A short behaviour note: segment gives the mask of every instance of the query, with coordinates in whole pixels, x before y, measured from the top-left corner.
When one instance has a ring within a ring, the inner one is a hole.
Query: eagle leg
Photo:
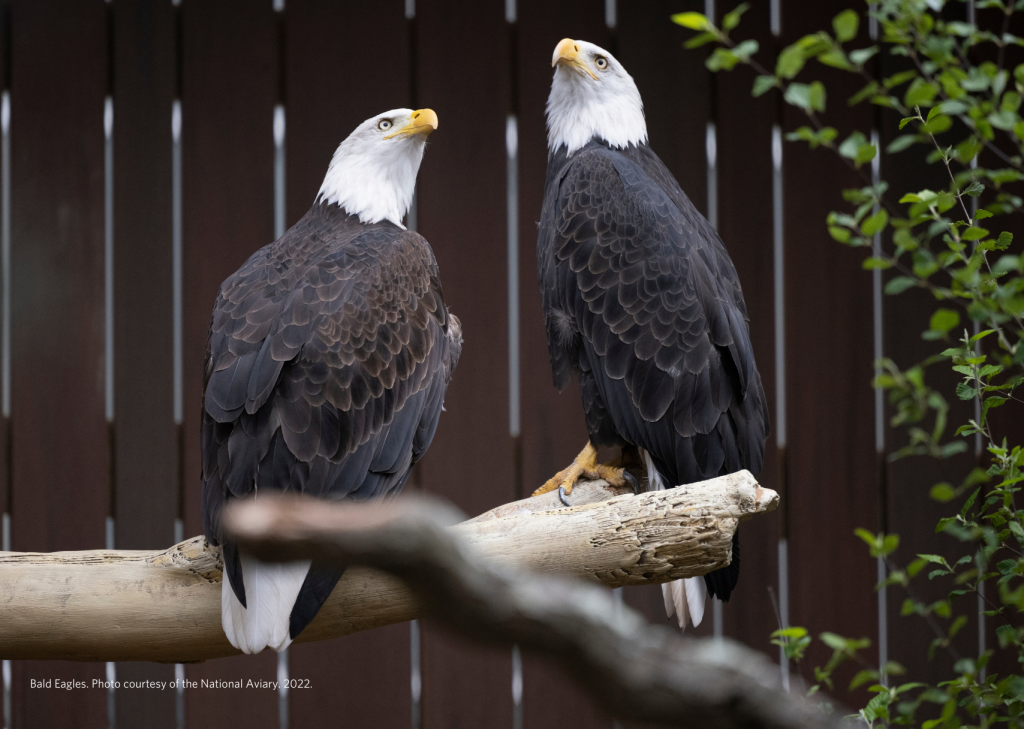
[[[597,449],[588,441],[585,447],[568,467],[560,471],[531,495],[538,496],[557,489],[561,500],[566,506],[570,505],[566,497],[570,494],[576,482],[583,478],[587,480],[604,480],[616,487],[630,486],[635,493],[639,493],[639,485],[636,479],[624,468],[615,465],[597,463]]]

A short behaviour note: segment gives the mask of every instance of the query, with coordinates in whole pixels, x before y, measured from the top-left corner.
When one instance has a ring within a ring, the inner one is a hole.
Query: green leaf
[[[852,62],[857,65],[862,65],[879,51],[878,45],[860,49],[849,52],[849,57]]]
[[[888,270],[893,265],[887,259],[876,257],[869,257],[862,262],[862,269],[867,270]]]
[[[977,395],[977,389],[963,382],[961,382],[956,387],[956,395],[962,400],[969,400],[974,399]]]
[[[810,83],[809,101],[812,109],[819,112],[824,112],[826,105],[826,93],[824,85],[818,81]]]
[[[891,554],[896,550],[899,544],[899,536],[896,534],[891,534],[884,537],[881,549],[881,554],[884,556]]]
[[[727,32],[737,27],[740,21],[740,17],[749,7],[749,3],[742,3],[733,10],[725,15],[723,19],[723,29]]]
[[[707,32],[701,33],[691,38],[684,43],[684,47],[688,49],[694,49],[719,40],[719,36],[714,32],[711,31]]]
[[[973,181],[963,192],[968,195],[974,197],[978,196],[983,192],[985,188],[983,184],[977,181]],[[987,211],[977,211],[980,213],[986,213],[981,217],[991,217],[992,214]]]
[[[995,396],[992,396],[985,399],[983,403],[982,420],[984,421],[987,416],[988,411],[993,408],[999,407],[1006,403],[1008,398]]]
[[[911,109],[916,106],[928,105],[935,97],[938,90],[935,85],[921,78],[915,78],[908,89],[904,97],[904,104]]]
[[[885,295],[895,295],[903,292],[912,287],[916,286],[917,282],[915,278],[904,276],[900,276],[894,278],[887,282],[884,288]]]
[[[837,226],[829,226],[828,229],[829,234],[838,242],[846,244],[850,242],[851,236],[851,231],[845,228]]]
[[[932,487],[930,491],[930,496],[933,500],[944,503],[949,501],[956,497],[956,491],[950,484],[943,482]]]
[[[875,81],[871,81],[855,94],[848,99],[848,105],[853,106],[870,97],[876,94],[878,89],[878,83]]]
[[[830,632],[824,632],[819,635],[819,637],[826,645],[834,650],[844,650],[847,644],[847,640],[841,636]]]
[[[879,672],[869,669],[863,669],[856,674],[850,683],[849,690],[853,690],[867,683],[878,680]]]
[[[930,327],[931,331],[939,332],[945,334],[958,325],[960,321],[959,313],[951,309],[939,308],[932,316],[930,320]]]
[[[745,40],[737,45],[732,50],[737,57],[744,62],[748,62],[750,57],[758,51],[759,45],[756,40]]]
[[[905,135],[900,135],[887,145],[886,152],[890,154],[894,154],[902,151],[908,148],[918,141],[918,136],[915,134],[907,134]]]
[[[779,55],[776,67],[776,75],[788,79],[793,78],[803,67],[805,63],[805,59],[803,49],[797,44],[793,44],[782,51]]]
[[[960,239],[968,241],[972,241],[981,239],[985,237],[989,234],[988,230],[978,227],[972,226],[960,234]]]
[[[672,22],[684,27],[694,30],[701,31],[707,31],[712,27],[707,18],[703,14],[696,12],[685,12],[671,15]]]
[[[883,208],[876,213],[864,221],[861,227],[862,234],[865,236],[872,236],[881,231],[885,228],[888,222],[888,214]]]
[[[873,548],[877,545],[877,536],[864,528],[856,528],[853,533],[868,545]]]
[[[980,486],[977,490],[975,490],[965,503],[961,509],[960,514],[962,517],[966,517],[967,514],[974,503],[981,490]]]
[[[899,127],[900,131],[909,123],[913,121],[917,120],[917,117],[906,117],[900,120]]]
[[[1011,625],[1001,625],[996,628],[996,634],[1001,648],[1002,647],[1007,647],[1015,644],[1019,641],[1017,629]]]
[[[997,246],[1000,250],[1004,250],[1009,247],[1012,242],[1013,234],[1007,231],[1002,231],[999,235],[997,239]]]
[[[808,111],[812,110],[811,90],[811,86],[806,84],[794,82],[789,84],[784,93],[783,98],[788,103]]]
[[[732,70],[742,59],[735,51],[725,48],[720,47],[715,49],[711,55],[706,59],[705,64],[710,71],[715,72],[723,70],[728,71]]]
[[[832,23],[836,38],[839,42],[845,42],[851,40],[856,37],[859,25],[859,16],[855,11],[848,9],[835,16]]]
[[[771,89],[776,86],[776,77],[769,75],[761,75],[756,77],[753,86],[752,95],[755,97],[759,97]]]
[[[777,630],[771,633],[771,637],[778,637],[798,639],[807,635],[807,631],[805,628],[797,626],[791,626],[793,627]]]

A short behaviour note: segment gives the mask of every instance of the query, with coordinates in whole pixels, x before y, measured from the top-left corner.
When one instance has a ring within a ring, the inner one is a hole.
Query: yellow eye
[[[377,126],[378,130],[383,131],[387,131],[392,128],[393,124],[391,120],[387,119],[383,119],[378,122]]]
[[[598,55],[595,59],[595,66],[600,70],[606,70],[609,64],[607,58]]]

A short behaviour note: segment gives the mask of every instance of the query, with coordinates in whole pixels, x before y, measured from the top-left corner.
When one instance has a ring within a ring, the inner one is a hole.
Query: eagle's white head
[[[641,97],[633,80],[618,60],[605,50],[588,42],[566,38],[556,46],[552,59],[555,71],[546,108],[549,153],[564,145],[570,155],[596,137],[602,138],[613,147],[619,148],[646,143],[648,138]]]
[[[438,117],[432,109],[395,109],[373,117],[360,124],[337,148],[316,199],[337,204],[350,214],[358,216],[362,223],[375,223],[386,219],[400,226],[412,201],[417,174],[423,157],[427,136],[438,127]]]

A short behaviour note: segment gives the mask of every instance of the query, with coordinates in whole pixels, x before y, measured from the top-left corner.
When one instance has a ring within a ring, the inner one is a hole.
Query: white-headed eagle
[[[650,489],[687,484],[745,469],[758,475],[769,426],[765,398],[750,342],[747,314],[738,275],[718,234],[692,204],[667,168],[650,148],[640,95],[632,78],[612,54],[588,42],[563,39],[551,59],[555,70],[546,110],[549,155],[538,241],[538,273],[555,386],[561,391],[575,374],[581,387],[589,441],[574,463],[547,482],[537,493],[558,489],[566,495],[581,475],[623,484],[627,473],[621,468],[598,464],[596,447],[613,446],[637,450],[646,466]],[[712,595],[726,601],[738,580],[739,542],[734,540],[731,564],[706,576],[664,585],[666,610],[683,628],[689,619],[698,625],[704,613],[705,585]]]
[[[273,490],[294,492],[329,500],[368,500],[397,494],[431,443],[462,342],[460,321],[445,306],[436,260],[427,241],[401,224],[411,202],[427,136],[438,126],[434,111],[397,109],[376,116],[360,124],[336,150],[312,209],[279,239],[259,250],[221,285],[212,316],[205,366],[201,433],[203,521],[207,539],[223,546],[222,625],[232,645],[248,654],[270,647],[282,651],[313,619],[341,576],[340,570],[307,562],[267,564],[252,559],[223,538],[220,516],[226,501]]]

